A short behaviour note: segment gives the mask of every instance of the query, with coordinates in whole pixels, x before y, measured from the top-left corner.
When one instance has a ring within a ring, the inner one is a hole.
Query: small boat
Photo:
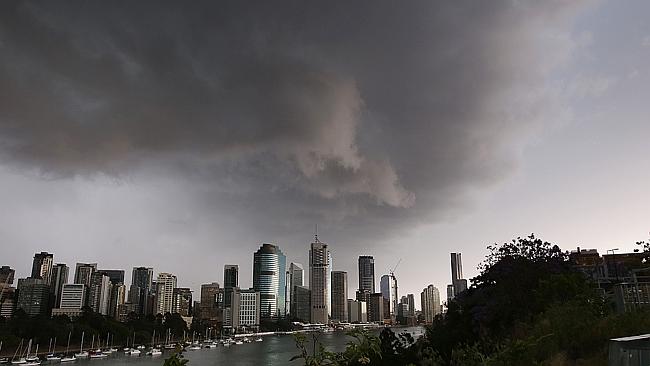
[[[41,365],[41,362],[39,361],[30,361],[32,362],[28,362],[23,365],[27,366],[37,366]]]
[[[152,356],[157,356],[162,355],[162,351],[160,349],[156,348],[152,348],[148,353],[147,351],[147,355]]]
[[[262,337],[257,337],[255,340],[255,342],[262,342],[263,341]]]
[[[82,351],[75,354],[75,358],[80,359],[85,359],[89,358],[89,353],[86,351]]]
[[[97,359],[106,358],[107,356],[108,355],[101,353],[103,352],[93,352],[90,356],[91,359]]]
[[[243,341],[239,340],[237,340],[233,343],[237,345],[242,345],[243,343]]]
[[[146,348],[144,345],[141,345],[137,346],[137,349],[142,350]]]
[[[71,362],[76,361],[76,358],[75,357],[68,356],[61,358],[61,360],[62,364],[64,362]]]
[[[198,344],[194,344],[188,348],[190,349],[188,350],[200,350],[201,348],[202,347]]]
[[[49,362],[59,362],[61,361],[61,357],[56,355],[52,353],[51,353],[46,356],[46,360]]]
[[[142,352],[138,349],[132,349],[129,351],[129,355],[134,356],[139,356],[141,353]]]
[[[11,364],[17,365],[18,364],[26,364],[27,362],[25,358],[21,358],[11,361]]]

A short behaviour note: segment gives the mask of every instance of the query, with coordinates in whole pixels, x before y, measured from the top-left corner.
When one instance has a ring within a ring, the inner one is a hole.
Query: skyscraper
[[[55,308],[60,306],[61,297],[63,286],[68,283],[68,279],[69,269],[67,265],[62,263],[58,263],[52,267],[51,291],[54,299],[54,304],[53,302]]]
[[[177,280],[176,276],[170,273],[165,273],[163,272],[158,274],[156,282],[157,288],[157,301],[156,312],[160,314],[173,313],[173,292],[177,284]]]
[[[359,256],[358,262],[359,280],[359,291],[366,291],[370,293],[375,293],[375,281],[374,260],[373,256]]]
[[[97,270],[97,263],[77,263],[75,267],[75,271],[74,284],[84,284],[89,289],[91,285],[91,277],[93,273]]]
[[[414,295],[412,294],[408,294],[407,297],[408,311],[407,315],[412,317],[415,316],[415,308]]]
[[[218,283],[215,282],[201,285],[200,301],[199,308],[199,313],[201,320],[206,321],[212,325],[217,325],[221,320],[221,313],[217,305],[217,298],[219,293],[220,287]]]
[[[291,279],[291,282],[293,286],[303,286],[304,284],[304,271],[302,265],[298,263],[294,263],[292,262],[289,267],[289,271]]]
[[[109,277],[99,272],[94,272],[91,277],[91,283],[89,293],[89,305],[93,311],[107,316],[109,313],[110,298],[112,285]]]
[[[238,280],[238,265],[225,265],[224,268],[224,288],[228,288],[239,287]]]
[[[41,252],[34,255],[31,277],[34,278],[43,279],[47,285],[51,284],[51,280],[53,263],[53,254],[46,252]]]
[[[285,314],[284,306],[285,306],[284,296],[285,286],[286,258],[277,245],[265,243],[254,253],[253,260],[253,289],[260,294],[260,315],[262,319],[277,318]]]
[[[439,290],[431,284],[428,287],[424,288],[421,294],[421,299],[422,313],[427,324],[431,324],[436,316],[441,313],[440,306],[440,297]]]
[[[295,317],[296,311],[295,307],[296,305],[295,294],[294,294],[296,286],[303,286],[304,280],[304,273],[302,265],[297,263],[292,262],[289,267],[287,284],[289,291],[289,298],[288,296],[289,304],[289,313],[291,317]]]
[[[315,240],[311,245],[309,256],[310,281],[309,282],[311,293],[311,323],[328,324],[329,291],[328,293],[330,279],[328,278],[330,254],[329,254],[328,245],[322,242],[315,235]]]
[[[367,316],[368,322],[379,322],[383,323],[385,316],[385,312],[384,303],[385,299],[381,293],[374,293],[369,295],[369,299],[367,303]]]
[[[37,278],[18,279],[18,297],[16,303],[16,309],[22,309],[28,316],[44,315],[48,315],[49,309],[49,299],[50,291],[49,286],[44,279]]]
[[[382,275],[380,283],[380,289],[383,297],[388,300],[389,309],[387,309],[391,319],[395,318],[397,314],[398,298],[398,289],[396,277],[392,273],[388,275]]]
[[[224,297],[223,306],[227,308],[231,307],[232,299],[233,292],[235,288],[238,288],[238,265],[224,265]]]
[[[450,253],[451,259],[451,264],[452,282],[457,280],[463,278],[462,267],[462,262],[461,253]]]
[[[332,320],[337,320],[341,322],[345,322],[348,320],[347,297],[348,289],[347,272],[343,271],[332,271],[331,276],[331,300],[332,314],[331,316]]]
[[[192,305],[192,293],[191,289],[187,288],[173,288],[173,298],[172,313],[177,313],[184,317],[188,317],[191,315]]]
[[[467,280],[463,278],[462,267],[462,262],[461,253],[451,253],[451,267],[452,283],[454,291],[453,292],[453,298],[459,294],[467,289]]]
[[[138,314],[145,315],[149,306],[148,302],[149,300],[149,295],[152,291],[153,273],[153,268],[145,267],[134,267],[132,271],[132,281],[129,293],[129,301],[133,304],[137,304]]]

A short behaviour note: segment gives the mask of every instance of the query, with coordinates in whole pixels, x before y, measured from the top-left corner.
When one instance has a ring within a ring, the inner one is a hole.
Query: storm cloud
[[[546,78],[569,58],[574,45],[567,26],[580,6],[577,2],[468,1],[242,2],[100,2],[90,1],[44,2],[4,1],[0,6],[0,162],[15,169],[37,173],[40,179],[63,180],[108,176],[124,182],[175,179],[188,186],[192,211],[227,211],[252,225],[274,218],[261,226],[278,237],[291,226],[334,223],[337,237],[353,245],[364,240],[448,217],[470,204],[473,196],[504,180],[517,169],[519,151],[533,132],[564,117],[564,107]]]

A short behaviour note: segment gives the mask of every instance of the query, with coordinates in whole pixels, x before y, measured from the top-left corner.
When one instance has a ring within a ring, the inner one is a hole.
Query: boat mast
[[[80,346],[80,353],[84,352],[83,351],[83,345],[85,333],[85,331],[82,331],[82,334]]]
[[[70,341],[71,337],[71,330],[69,333],[66,349],[66,355],[68,354],[69,350]]]

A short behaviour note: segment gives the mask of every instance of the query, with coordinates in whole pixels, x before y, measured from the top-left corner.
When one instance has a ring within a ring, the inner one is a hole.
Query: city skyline
[[[419,294],[423,275],[443,292],[449,282],[448,253],[463,252],[464,277],[471,280],[489,245],[532,234],[564,247],[632,250],[636,241],[647,239],[650,166],[645,150],[648,122],[647,86],[650,81],[650,31],[645,16],[650,10],[648,2],[633,0],[622,6],[613,2],[550,2],[423,3],[359,2],[346,4],[260,3],[252,5],[199,2],[176,9],[172,3],[139,2],[130,9],[97,2],[83,6],[25,1],[0,3],[0,81],[0,201],[0,239],[6,264],[15,263],[18,278],[30,275],[23,262],[41,250],[53,253],[72,270],[76,262],[100,262],[103,269],[151,266],[174,274],[196,292],[202,282],[221,279],[223,264],[240,263],[240,283],[252,283],[249,255],[262,243],[275,243],[297,263],[309,263],[305,247],[317,222],[332,253],[335,269],[349,272],[349,290],[358,288],[355,266],[358,255],[374,255],[377,279],[404,256],[396,275],[404,293]],[[191,260],[191,267],[177,261],[180,257]]]

